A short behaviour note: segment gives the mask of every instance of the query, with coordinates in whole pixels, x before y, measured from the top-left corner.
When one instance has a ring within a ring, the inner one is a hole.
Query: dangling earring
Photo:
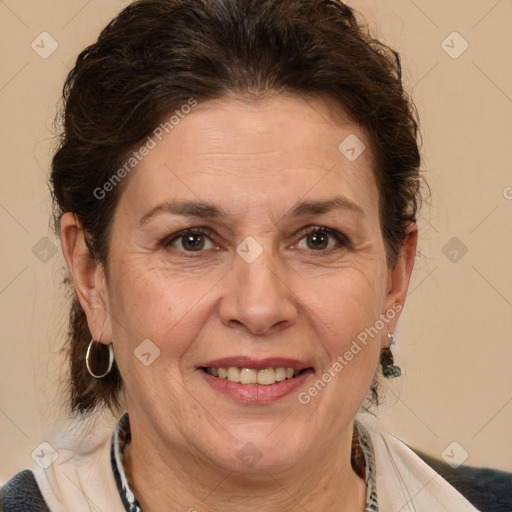
[[[107,345],[93,339],[92,338],[88,347],[85,360],[87,369],[91,376],[98,379],[105,377],[111,370],[114,359],[114,355],[113,348],[111,343]]]
[[[388,332],[389,346],[382,349],[381,353],[380,360],[382,367],[382,371],[383,375],[387,378],[395,378],[401,376],[401,371],[400,367],[394,364],[394,358],[390,348],[394,343],[394,335]]]

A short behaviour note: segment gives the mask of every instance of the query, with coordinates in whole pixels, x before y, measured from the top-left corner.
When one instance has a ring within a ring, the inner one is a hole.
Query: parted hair
[[[199,102],[235,95],[254,101],[271,93],[295,94],[312,98],[333,98],[365,132],[370,142],[374,173],[379,192],[380,223],[389,266],[393,266],[405,242],[407,224],[415,221],[421,200],[420,157],[418,145],[418,122],[414,105],[403,88],[399,55],[373,37],[351,8],[337,0],[139,0],[129,5],[102,30],[97,41],[81,52],[64,85],[62,105],[58,117],[62,127],[59,144],[53,157],[50,183],[54,204],[54,225],[59,234],[62,213],[73,212],[86,234],[86,243],[93,258],[104,266],[108,279],[109,233],[117,203],[129,176],[102,198],[95,191],[107,182],[130,154],[165,119],[192,98]],[[70,369],[69,390],[70,408],[74,413],[87,414],[99,407],[119,408],[122,379],[115,362],[111,372],[102,379],[94,379],[86,370],[85,355],[91,337],[85,313],[68,279],[72,297],[67,341]],[[378,403],[377,378],[368,394],[371,402]]]

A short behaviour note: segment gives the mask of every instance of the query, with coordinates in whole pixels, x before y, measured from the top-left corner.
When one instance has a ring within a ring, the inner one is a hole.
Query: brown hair
[[[109,231],[114,211],[126,179],[101,199],[95,191],[109,180],[130,153],[170,114],[193,98],[200,102],[233,94],[254,99],[268,92],[284,92],[313,97],[332,97],[361,125],[370,139],[376,179],[380,194],[380,222],[388,257],[388,266],[393,266],[406,238],[406,225],[415,219],[421,198],[416,117],[414,107],[402,88],[400,60],[397,53],[370,37],[364,27],[359,24],[352,9],[337,0],[139,0],[127,7],[104,28],[96,42],[82,51],[64,86],[62,119],[63,133],[52,163],[51,184],[53,194],[55,228],[59,233],[61,214],[73,211],[85,231],[90,253],[107,268]],[[102,404],[117,409],[122,381],[116,365],[104,379],[95,379],[88,374],[85,364],[85,353],[91,337],[83,310],[75,293],[71,308],[69,340],[71,410],[86,414]],[[375,382],[371,393],[377,398]]]

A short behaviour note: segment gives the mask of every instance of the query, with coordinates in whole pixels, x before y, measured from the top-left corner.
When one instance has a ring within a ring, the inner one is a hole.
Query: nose
[[[234,266],[228,277],[227,287],[219,308],[219,314],[224,325],[248,330],[252,335],[268,335],[279,331],[296,323],[298,316],[293,292],[289,282],[287,282],[287,274],[282,265],[278,265],[271,254],[267,256],[268,251],[264,251],[255,262],[248,263],[239,256],[235,256]]]

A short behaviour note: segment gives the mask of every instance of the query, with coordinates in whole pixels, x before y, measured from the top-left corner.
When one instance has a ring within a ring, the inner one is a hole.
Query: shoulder
[[[512,474],[492,469],[463,466],[453,469],[444,461],[428,455],[417,450],[386,430],[378,418],[365,414],[358,418],[368,430],[373,446],[376,470],[376,478],[380,505],[392,509],[399,509],[405,511],[422,511],[451,512],[455,509],[459,512],[512,512]]]
[[[461,466],[457,468],[453,468],[443,461],[411,447],[411,448],[418,456],[464,496],[476,507],[482,512],[508,512],[512,510],[512,473],[501,471],[494,469],[481,467]]]
[[[48,512],[50,511],[43,497],[31,470],[24,470],[12,477],[0,491],[0,510],[7,512]]]
[[[41,464],[37,461],[29,468],[17,474],[9,480],[2,490],[0,497],[0,510],[7,512],[38,512],[61,511],[86,512],[91,510],[91,502],[95,504],[95,509],[113,512],[124,510],[117,488],[111,464],[111,438],[113,425],[100,419],[87,418],[82,420],[74,420],[66,424],[48,443],[54,453],[50,464]]]

